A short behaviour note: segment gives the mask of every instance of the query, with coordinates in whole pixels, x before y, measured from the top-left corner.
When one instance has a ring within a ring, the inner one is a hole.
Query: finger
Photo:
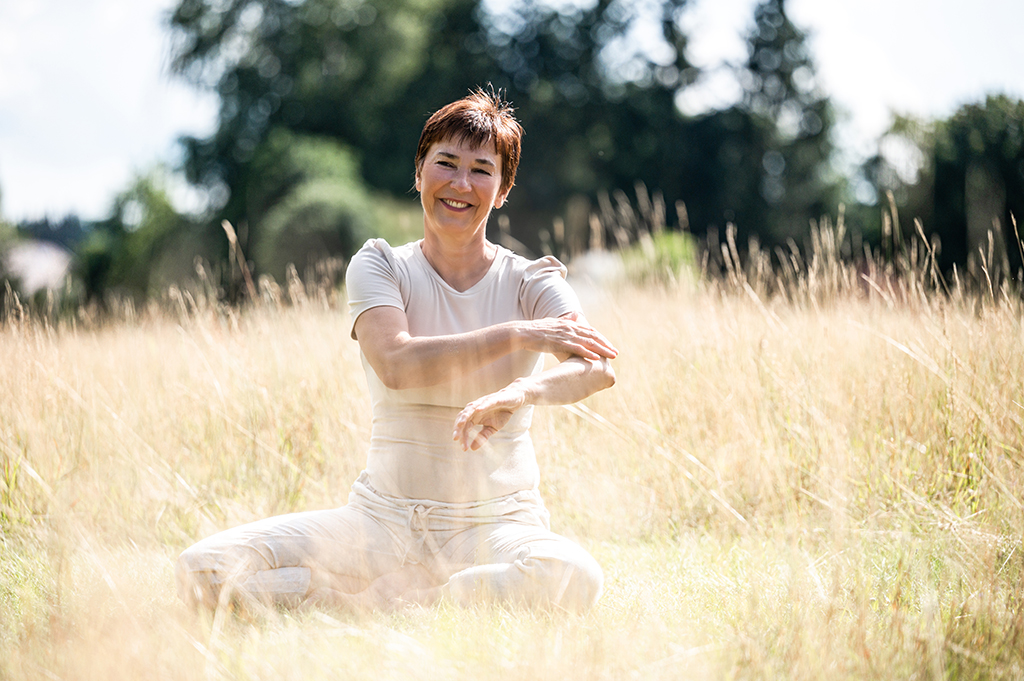
[[[472,426],[472,422],[470,417],[471,411],[467,406],[458,416],[454,425],[453,432],[453,440],[461,444],[463,451],[467,450],[469,443],[469,430]]]
[[[579,324],[580,334],[588,340],[612,351],[617,353],[617,351],[611,342],[598,330],[586,324]]]
[[[467,424],[458,434],[459,435],[455,438],[463,451],[468,451],[472,443],[473,437],[471,429],[471,425]]]
[[[594,355],[589,359],[599,359],[603,357],[614,359],[618,353],[617,349],[606,342],[600,342],[595,340],[591,340],[586,347],[587,351]]]
[[[566,343],[564,346],[564,351],[570,355],[575,355],[590,360],[600,360],[602,356],[585,346],[577,343]]]
[[[496,432],[495,428],[488,426],[484,426],[477,434],[474,438],[471,444],[471,449],[475,451],[481,448],[488,440],[490,436]]]
[[[565,346],[567,352],[591,360],[599,360],[603,358],[614,359],[618,353],[615,348],[590,340],[587,344],[579,343],[567,343]]]
[[[601,334],[595,330],[591,329],[592,336],[586,338],[592,351],[608,358],[613,358],[617,356],[618,351],[610,341]]]
[[[453,439],[459,443],[463,451],[467,451],[469,449],[473,439],[473,434],[474,424],[469,421],[465,421],[456,431]]]
[[[565,332],[570,335],[559,340],[569,350],[576,354],[575,349],[582,346],[586,348],[587,352],[594,353],[595,356],[583,355],[590,359],[597,359],[601,356],[611,358],[617,357],[618,351],[606,337],[594,328],[585,323],[570,322],[566,325]],[[561,321],[565,322],[568,317],[561,317]]]
[[[463,408],[463,410],[458,414],[454,424],[455,432],[457,432],[467,424],[470,420],[470,416],[472,412],[472,403]]]

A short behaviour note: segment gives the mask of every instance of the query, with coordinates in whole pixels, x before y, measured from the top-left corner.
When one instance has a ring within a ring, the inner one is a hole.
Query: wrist
[[[512,321],[506,323],[509,336],[509,346],[513,352],[525,349],[527,346],[527,331],[524,325],[519,322]]]
[[[514,397],[514,402],[518,404],[517,408],[529,405],[534,404],[534,396],[532,383],[528,378],[520,377],[515,379],[507,386],[503,390],[511,393]]]

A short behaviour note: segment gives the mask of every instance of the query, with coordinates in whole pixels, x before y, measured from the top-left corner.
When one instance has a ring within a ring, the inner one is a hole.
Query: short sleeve
[[[355,322],[362,313],[375,307],[388,306],[404,310],[405,307],[396,270],[396,265],[389,245],[382,239],[370,239],[364,245],[352,258],[346,272],[346,289],[352,322],[351,337],[355,339]]]
[[[582,313],[581,305],[576,294],[566,280],[567,271],[564,265],[551,255],[528,263],[524,274],[520,297],[523,312],[527,319],[538,319],[561,316],[571,312]]]

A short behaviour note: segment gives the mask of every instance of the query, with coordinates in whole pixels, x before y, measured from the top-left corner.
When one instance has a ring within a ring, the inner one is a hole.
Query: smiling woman
[[[433,143],[416,171],[416,189],[420,192],[424,215],[424,255],[434,268],[451,278],[450,284],[461,290],[470,286],[482,275],[488,265],[487,259],[480,261],[480,267],[463,272],[454,271],[440,258],[447,249],[471,246],[478,242],[492,208],[499,208],[503,205],[507,192],[502,190],[501,174],[498,164],[500,160],[496,152],[484,146],[473,146],[471,142],[451,139]],[[489,259],[493,259],[493,252],[488,252]]]
[[[353,259],[346,274],[354,340],[358,341],[372,402],[373,426],[366,467],[354,484],[346,507],[280,516],[222,532],[185,550],[177,565],[179,592],[187,602],[214,607],[230,602],[291,604],[318,603],[347,608],[384,608],[404,600],[427,604],[444,597],[461,604],[495,601],[581,611],[596,603],[604,582],[600,566],[581,546],[552,532],[539,490],[539,470],[529,430],[534,405],[571,404],[613,384],[615,348],[584,320],[578,299],[565,281],[565,267],[551,256],[532,262],[486,240],[486,226],[491,210],[502,206],[515,181],[522,131],[509,106],[494,93],[480,90],[439,110],[426,123],[415,158],[416,181],[424,211],[424,238],[395,248],[380,239],[369,240]],[[545,371],[543,353],[555,354],[560,363]]]

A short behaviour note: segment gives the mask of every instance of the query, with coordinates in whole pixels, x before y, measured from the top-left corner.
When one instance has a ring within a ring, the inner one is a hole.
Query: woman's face
[[[425,229],[457,234],[473,234],[484,229],[491,209],[501,207],[508,192],[501,193],[501,159],[492,145],[477,147],[453,140],[444,140],[431,145],[416,175],[416,188],[420,193],[425,219]]]

